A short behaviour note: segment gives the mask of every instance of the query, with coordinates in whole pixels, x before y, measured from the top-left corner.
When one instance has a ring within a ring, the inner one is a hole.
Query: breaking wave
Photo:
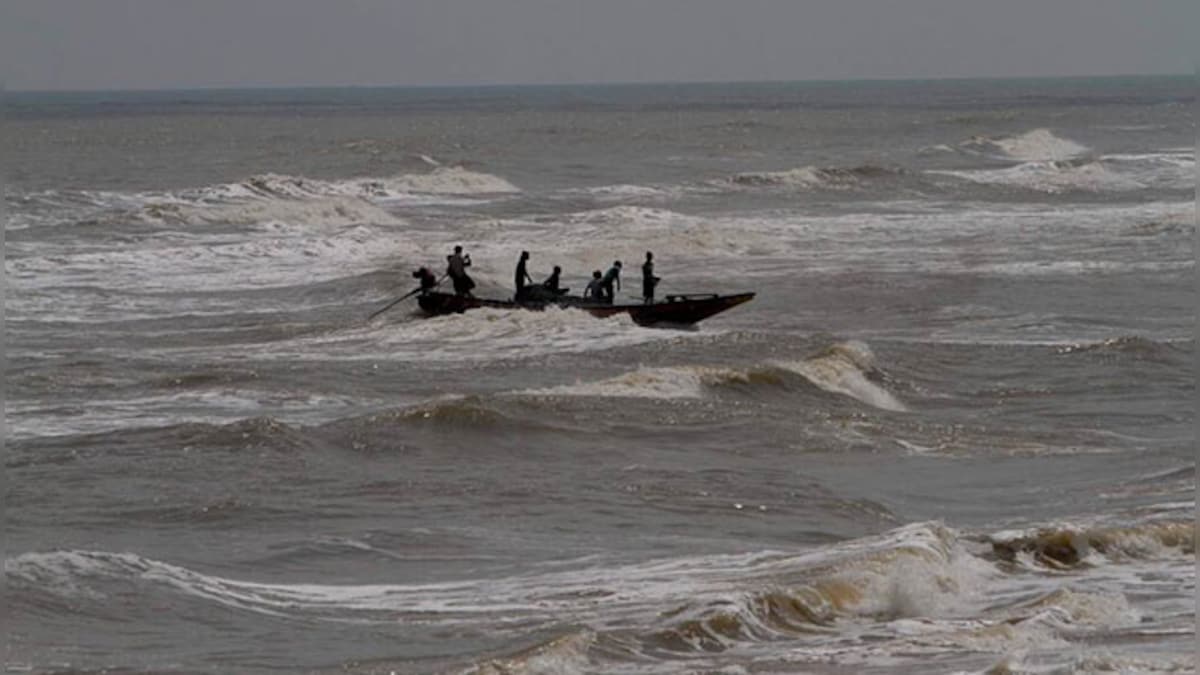
[[[1062,569],[1113,561],[1158,558],[1169,554],[1171,550],[1184,555],[1194,555],[1196,528],[1192,521],[1153,521],[1129,526],[1086,526],[1064,525],[995,533],[988,538],[994,553],[999,559],[1012,562],[1025,560],[1040,566]]]
[[[424,620],[440,623],[467,622],[498,610],[515,615],[573,610],[575,599],[594,593],[597,583],[619,587],[609,595],[612,602],[644,607],[686,631],[689,613],[708,621],[714,607],[726,606],[731,585],[773,578],[781,590],[734,595],[739,611],[752,618],[758,609],[785,600],[794,607],[808,606],[807,614],[819,621],[831,621],[838,612],[850,611],[904,616],[931,610],[939,602],[935,597],[918,602],[898,595],[894,577],[912,573],[906,564],[930,565],[945,574],[970,574],[980,561],[971,560],[957,543],[957,533],[935,523],[918,523],[878,536],[799,554],[770,552],[648,562],[620,568],[590,568],[526,577],[417,585],[369,585],[263,584],[213,576],[134,554],[97,551],[64,551],[24,554],[5,560],[6,577],[52,593],[72,596],[107,582],[135,581],[147,586],[161,585],[179,592],[247,611],[297,616],[316,615],[403,620],[421,615]],[[492,593],[478,593],[480,584],[491,584]],[[966,569],[950,570],[961,561],[969,563]]]
[[[800,361],[778,361],[774,363],[780,367],[801,375],[820,388],[830,392],[851,397],[861,402],[880,409],[902,412],[909,409],[890,392],[872,379],[872,375],[878,373],[874,355],[866,344],[855,341],[835,344],[816,356]]]
[[[992,156],[998,158],[1029,162],[1034,161],[1055,161],[1075,158],[1088,154],[1091,150],[1086,146],[1057,136],[1048,129],[1039,128],[1018,135],[994,137],[976,136],[960,143],[959,147],[966,151]]]
[[[1083,573],[1064,577],[1054,544],[1047,543],[1060,534],[983,535],[992,549],[979,549],[976,538],[935,522],[920,522],[876,535],[804,550],[681,557],[631,563],[578,565],[531,574],[415,584],[259,583],[210,574],[132,553],[75,550],[25,553],[4,561],[8,588],[20,603],[60,597],[71,612],[112,612],[113,594],[120,598],[121,613],[152,612],[171,596],[284,619],[445,627],[449,630],[495,629],[518,645],[530,635],[553,629],[558,636],[469,664],[470,672],[519,671],[546,663],[602,670],[615,659],[654,660],[719,654],[751,645],[786,640],[789,653],[821,661],[833,656],[858,661],[907,653],[991,652],[1005,654],[1021,649],[1061,647],[1083,635],[1152,630],[1162,619],[1152,614],[1148,625],[1136,594],[1157,561],[1186,562],[1195,544],[1191,523],[1141,523],[1122,528],[1093,528],[1077,536],[1104,546],[1108,574],[1094,579]],[[1054,564],[1013,565],[1005,550],[1022,555],[1033,549]],[[575,627],[563,632],[563,621]]]

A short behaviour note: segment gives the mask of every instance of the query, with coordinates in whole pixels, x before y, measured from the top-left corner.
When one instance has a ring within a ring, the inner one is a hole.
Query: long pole
[[[393,301],[370,315],[367,319],[367,322],[391,308],[402,301],[423,290],[426,290],[422,287],[418,287]],[[444,276],[431,288],[435,288],[438,286],[445,280],[446,276]]]

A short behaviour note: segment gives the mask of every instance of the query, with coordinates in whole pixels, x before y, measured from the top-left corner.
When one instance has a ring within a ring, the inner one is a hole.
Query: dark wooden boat
[[[418,296],[418,304],[428,315],[442,315],[458,313],[477,308],[543,310],[549,307],[578,308],[600,318],[621,314],[629,314],[635,323],[643,326],[661,324],[690,325],[755,298],[755,293],[751,292],[727,295],[709,294],[689,294],[667,295],[664,300],[648,304],[608,304],[567,296],[557,298],[515,301],[460,296],[436,291],[431,291]]]

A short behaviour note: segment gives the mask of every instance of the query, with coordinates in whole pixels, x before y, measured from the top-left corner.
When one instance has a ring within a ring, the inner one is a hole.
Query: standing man
[[[515,285],[515,300],[519,301],[525,298],[526,292],[526,284],[532,284],[533,280],[527,271],[526,263],[530,256],[529,251],[522,251],[519,256],[519,260],[516,267],[514,279]]]
[[[661,278],[654,276],[654,272],[653,253],[648,251],[642,268],[643,284],[643,300],[645,304],[652,304],[654,300],[655,287]]]
[[[613,304],[615,298],[614,283],[617,291],[619,291],[621,287],[619,276],[622,268],[622,262],[617,259],[604,275],[602,279],[602,289],[604,293],[604,301],[608,304]]]
[[[471,296],[471,291],[476,285],[466,272],[466,268],[472,265],[469,254],[463,255],[461,245],[455,245],[453,254],[447,257],[448,263],[447,274],[452,279],[456,296]]]

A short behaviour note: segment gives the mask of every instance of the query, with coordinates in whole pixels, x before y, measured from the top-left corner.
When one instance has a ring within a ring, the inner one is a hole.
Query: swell
[[[1136,335],[1127,335],[1094,342],[1079,343],[1067,345],[1058,348],[1058,354],[1079,357],[1089,357],[1107,361],[1115,360],[1122,361],[1151,361],[1163,363],[1179,362],[1188,358],[1190,350],[1186,350],[1177,343],[1163,340],[1158,340]]]
[[[188,423],[109,431],[98,433],[36,438],[18,441],[12,444],[13,455],[6,465],[11,468],[68,463],[85,460],[101,455],[112,457],[134,457],[150,452],[161,454],[158,448],[181,448],[185,451],[195,448],[232,451],[263,450],[285,453],[292,453],[314,449],[315,439],[303,428],[294,427],[268,415],[239,420],[226,424]]]
[[[130,400],[92,401],[93,415],[76,419],[55,414],[42,420],[44,425],[69,424],[55,434],[17,440],[11,467],[68,461],[102,450],[117,455],[163,445],[231,450],[266,449],[282,452],[349,449],[378,451],[405,447],[424,434],[454,432],[486,435],[497,433],[609,433],[613,425],[650,423],[638,417],[597,415],[595,399],[614,401],[602,409],[620,409],[620,399],[645,399],[672,405],[672,413],[701,425],[745,421],[732,401],[755,401],[776,406],[819,409],[849,405],[902,413],[909,409],[894,390],[900,382],[880,369],[870,348],[862,342],[833,343],[802,359],[770,359],[739,366],[695,364],[638,368],[605,378],[477,395],[445,395],[401,406],[380,408],[366,414],[359,412],[371,404],[333,396],[311,395],[302,406],[227,423],[195,422],[163,425],[153,413],[161,409],[166,420],[179,405],[189,405],[199,417],[235,414],[235,406],[255,401],[258,372],[245,370],[208,370],[156,376],[119,385],[132,391],[148,386],[164,392],[158,397]],[[288,422],[335,404],[351,414],[328,422],[303,425]],[[139,401],[143,402],[134,416],[126,410]],[[119,427],[111,431],[97,431],[96,425]]]

